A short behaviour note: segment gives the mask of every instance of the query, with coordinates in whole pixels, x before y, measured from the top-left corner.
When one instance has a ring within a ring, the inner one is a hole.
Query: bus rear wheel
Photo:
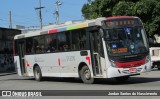
[[[40,69],[39,66],[36,66],[34,70],[34,74],[35,80],[40,81],[42,80],[42,74]]]
[[[94,83],[94,78],[91,77],[91,73],[88,67],[89,66],[83,66],[81,70],[80,71],[80,76],[83,82],[87,84],[91,84]]]
[[[120,82],[124,82],[128,80],[129,78],[129,76],[124,76],[120,77],[115,77],[116,80]]]

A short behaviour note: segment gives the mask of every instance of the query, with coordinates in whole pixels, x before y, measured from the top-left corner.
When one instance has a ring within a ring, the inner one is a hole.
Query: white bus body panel
[[[86,56],[82,56],[80,55],[80,51],[70,52],[52,53],[43,54],[29,55],[25,55],[25,61],[27,76],[34,76],[33,66],[37,64],[40,67],[42,74],[43,77],[79,77],[78,71],[78,67],[82,62],[86,63],[86,64],[89,68],[91,72],[91,76],[93,77],[92,66],[91,61],[90,52],[88,49],[88,55]],[[19,56],[15,56],[15,61],[17,61],[18,74],[22,77],[21,72],[19,58]],[[86,57],[90,57],[90,60],[86,60]]]
[[[51,57],[54,56],[55,56],[57,55],[53,53],[51,54],[44,54],[30,55],[25,55],[25,59],[28,63],[29,65],[27,69],[28,73],[28,76],[34,76],[33,71],[33,69],[34,65],[38,65],[40,67],[42,74],[42,76],[46,76],[48,75],[53,76],[52,70],[53,71],[55,76],[60,76],[60,71],[57,61],[55,57]]]
[[[19,56],[14,56],[14,62],[16,71],[20,77],[21,76],[22,76],[20,65],[20,61]]]

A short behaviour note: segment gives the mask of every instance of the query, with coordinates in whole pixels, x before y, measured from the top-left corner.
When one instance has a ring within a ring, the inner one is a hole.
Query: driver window
[[[113,29],[114,30],[110,30],[108,31],[111,36],[112,39],[114,40],[118,39],[118,35],[117,31]]]

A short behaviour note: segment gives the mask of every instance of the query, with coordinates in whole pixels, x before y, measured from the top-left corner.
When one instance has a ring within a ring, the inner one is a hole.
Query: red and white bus
[[[131,16],[117,16],[113,17],[104,18],[98,18],[93,20],[77,21],[73,21],[67,22],[63,24],[57,25],[53,25],[46,27],[41,31],[36,31],[28,33],[15,36],[14,41],[14,45],[15,52],[14,61],[16,65],[19,76],[33,76],[36,80],[40,81],[44,77],[80,77],[84,83],[93,83],[95,78],[115,78],[122,81],[127,80],[130,76],[137,75],[141,73],[151,71],[151,63],[149,53],[149,49],[147,37],[141,20],[137,17]]]

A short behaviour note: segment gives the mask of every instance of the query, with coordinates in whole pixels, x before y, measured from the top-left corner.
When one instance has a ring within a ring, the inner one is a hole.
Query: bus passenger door
[[[100,39],[101,41],[100,37],[100,33],[99,35],[98,31],[94,31],[90,32],[90,47],[92,60],[93,72],[94,76],[98,76],[102,75],[101,59],[101,46]]]
[[[18,43],[18,49],[20,62],[21,75],[25,75],[26,71],[25,64],[25,57],[24,59],[25,53],[25,41],[23,40],[19,40]]]

